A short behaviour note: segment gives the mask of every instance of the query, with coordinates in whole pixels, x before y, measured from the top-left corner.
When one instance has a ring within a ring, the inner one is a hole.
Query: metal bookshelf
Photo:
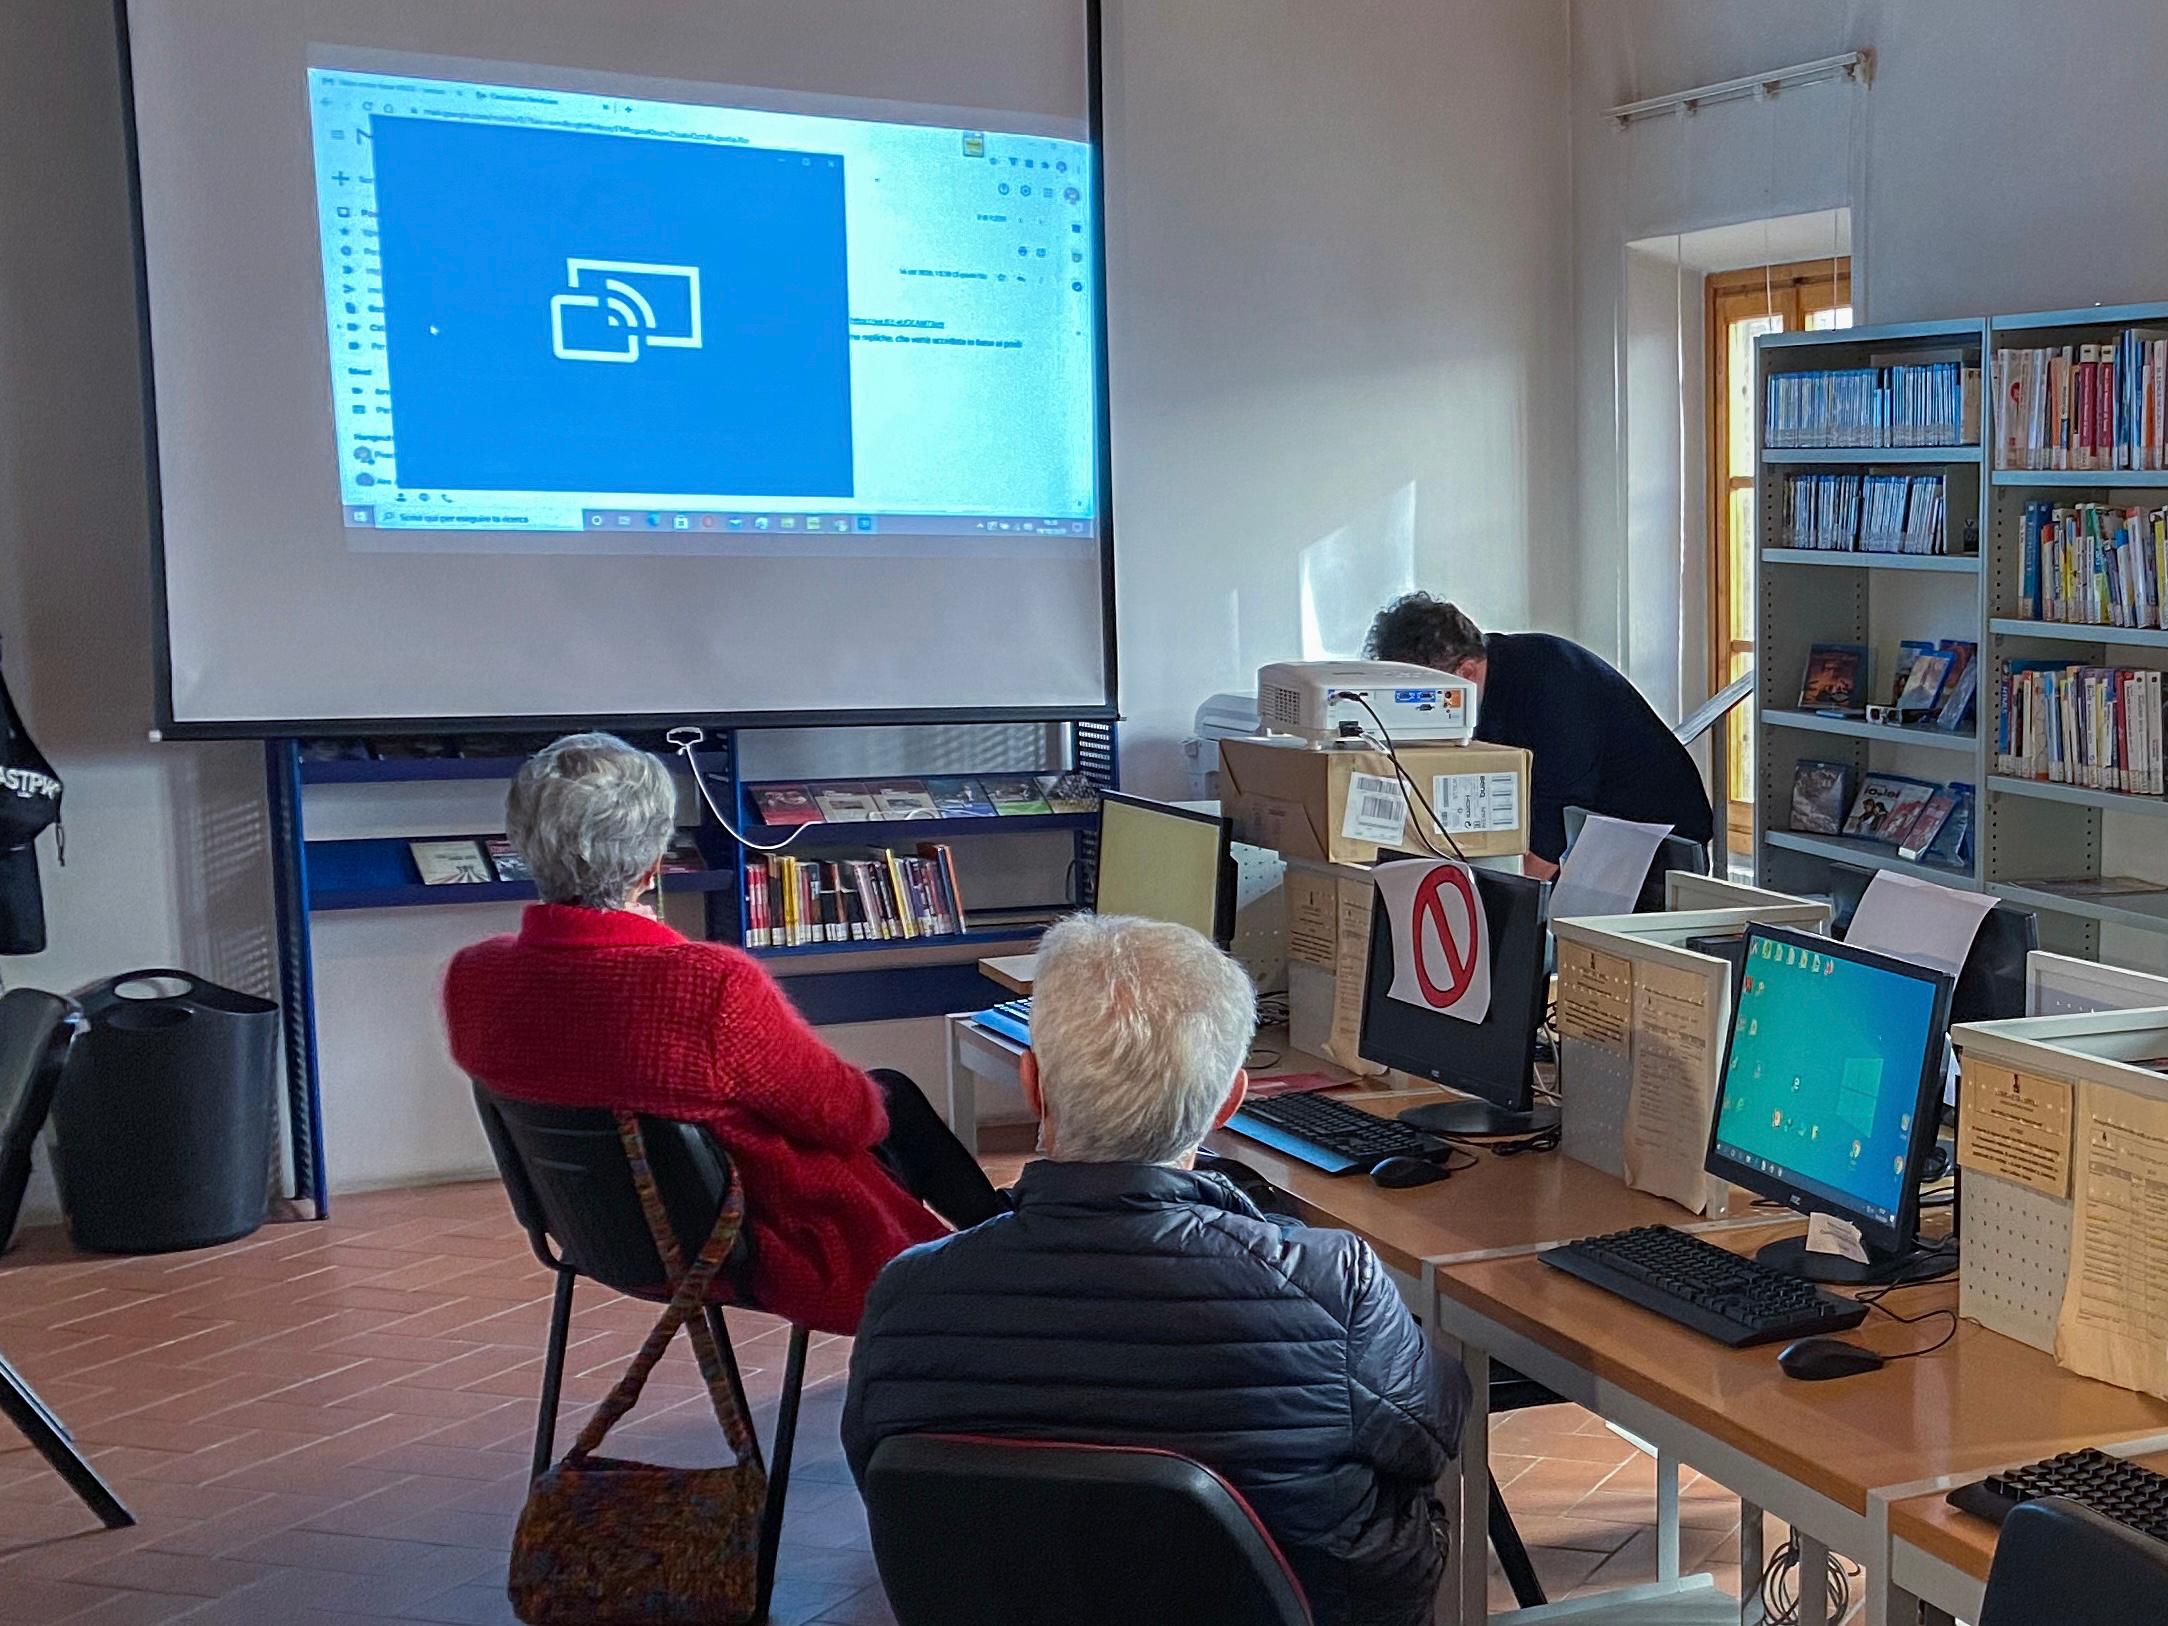
[[[1987,885],[1998,895],[2041,911],[2043,945],[2097,955],[2103,925],[2153,933],[2168,933],[2168,888],[2158,893],[2072,894],[2064,885],[2101,876],[2111,832],[2158,848],[2156,820],[2168,813],[2168,800],[1997,775],[1989,781],[1983,834]],[[2168,501],[2168,470],[2055,471],[1999,468],[1999,423],[1991,428],[1987,505],[1989,638],[1983,677],[1995,680],[1990,706],[1999,706],[2002,680],[2012,659],[2052,658],[2130,666],[2168,666],[2168,631],[2046,622],[2024,618],[2021,600],[2024,507],[2034,500],[2107,502],[2152,508]],[[2110,342],[2126,327],[2168,325],[2168,302],[1990,317],[1986,353],[1990,372],[1996,349]],[[2000,717],[1992,710],[1983,713],[1991,759]]]
[[[1759,568],[1756,599],[1755,862],[1762,881],[1781,890],[1827,892],[1837,866],[1905,873],[1970,890],[1979,887],[1979,872],[1904,859],[1890,844],[1790,830],[1793,772],[1802,760],[1842,762],[1851,769],[1855,793],[1861,773],[1880,770],[1975,787],[1975,850],[1979,802],[1988,764],[1980,723],[1961,730],[1897,726],[1800,710],[1800,685],[1812,644],[1853,643],[1869,647],[1869,693],[1884,696],[1899,638],[1966,638],[1984,650],[1987,601],[1981,556],[1967,550],[1967,533],[1985,535],[1982,443],[1936,447],[1768,448],[1758,455],[1756,493]],[[1787,479],[1804,473],[1942,473],[1946,481],[1950,554],[1920,555],[1792,549],[1782,545]],[[1986,322],[1974,319],[1769,335],[1756,343],[1756,404],[1767,401],[1769,378],[1782,373],[1889,364],[1961,354],[1967,365],[1979,365],[1986,343]],[[1975,714],[1986,720],[1991,704],[1983,689]]]
[[[495,831],[416,829],[409,833],[338,839],[309,839],[305,803],[311,787],[510,780],[523,758],[491,755],[323,761],[304,760],[299,740],[266,741],[265,756],[284,1022],[294,1196],[310,1200],[316,1218],[327,1214],[311,922],[318,912],[493,905],[533,900],[531,882],[422,885],[408,850],[409,839],[478,837]],[[814,1023],[882,1021],[943,1014],[985,1003],[989,989],[976,967],[984,955],[1028,951],[1044,927],[1036,921],[1001,918],[956,933],[890,942],[839,942],[748,950],[775,970],[801,1013]],[[841,846],[909,846],[928,839],[951,842],[996,835],[1065,839],[1081,893],[1092,874],[1098,826],[1094,813],[868,822],[810,826],[790,847],[808,854]],[[701,849],[705,870],[664,876],[665,894],[700,896],[704,938],[742,945],[746,854],[696,795],[697,823],[684,828]],[[791,833],[759,824],[740,765],[740,731],[725,729],[694,754],[694,766],[739,830],[766,846]],[[1059,723],[1057,757],[1036,772],[1081,771],[1101,790],[1118,786],[1117,726],[1101,719]],[[1069,901],[1056,898],[1037,911],[1050,916]],[[993,908],[991,916],[1010,917],[1034,911]],[[687,772],[683,758],[668,755],[673,772]]]

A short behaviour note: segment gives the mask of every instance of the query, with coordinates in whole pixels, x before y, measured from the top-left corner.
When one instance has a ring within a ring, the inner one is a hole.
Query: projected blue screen
[[[1090,144],[1048,135],[320,68],[310,78],[331,384],[345,522],[351,533],[597,532],[596,543],[661,540],[759,551],[967,537],[1010,548],[1099,535],[1097,241]]]
[[[1734,1029],[1718,1112],[1716,1143],[1719,1153],[1826,1200],[1835,1208],[1885,1224],[1895,1223],[1902,1202],[1912,1128],[1929,1046],[1940,1047],[1933,983],[1759,935],[1751,940],[1734,1015]]]

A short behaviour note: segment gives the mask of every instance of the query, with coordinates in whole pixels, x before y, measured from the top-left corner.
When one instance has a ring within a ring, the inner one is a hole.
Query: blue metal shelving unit
[[[428,886],[421,883],[403,836],[311,841],[306,832],[305,799],[308,786],[509,780],[521,757],[404,758],[358,761],[304,761],[296,739],[265,742],[266,791],[270,817],[294,1191],[320,1218],[328,1215],[311,933],[314,913],[524,901],[536,895],[527,882]],[[807,1020],[817,1023],[896,1020],[972,1008],[987,997],[974,952],[1029,945],[1043,928],[1027,923],[902,942],[821,944],[747,951],[764,962],[793,968],[784,985]],[[983,835],[1068,834],[1073,844],[1080,899],[1087,903],[1098,830],[1095,813],[813,825],[792,846],[816,849],[904,840],[964,840]],[[701,895],[705,938],[742,945],[742,901],[747,855],[700,802],[700,821],[690,830],[710,868],[702,872],[664,876],[666,893]],[[721,731],[694,753],[695,766],[738,827],[756,841],[778,840],[787,832],[758,825],[738,766],[738,731]],[[1040,771],[1081,770],[1102,790],[1118,786],[1116,725],[1090,719],[1064,724],[1064,760]],[[414,840],[469,832],[416,831]]]

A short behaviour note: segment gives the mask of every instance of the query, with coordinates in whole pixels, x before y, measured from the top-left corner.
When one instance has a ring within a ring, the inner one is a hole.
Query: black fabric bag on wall
[[[60,821],[63,784],[31,737],[0,672],[0,710],[4,710],[4,737],[0,737],[0,956],[42,953],[46,946],[46,931],[35,838]],[[61,861],[65,862],[64,830],[61,836]]]

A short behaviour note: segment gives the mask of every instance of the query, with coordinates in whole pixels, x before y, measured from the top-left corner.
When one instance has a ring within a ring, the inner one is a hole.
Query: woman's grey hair
[[[670,772],[658,758],[604,732],[562,737],[527,760],[516,774],[507,797],[507,834],[533,874],[543,901],[619,910],[631,901],[635,887],[664,855],[674,831],[678,796]]]
[[[1032,1006],[1032,1045],[1038,1059],[1044,1115],[1042,1148],[1061,1161],[1181,1164],[1204,1140],[1247,1054],[1255,1028],[1255,992],[1246,972],[1192,928],[1130,917],[1082,915],[1060,922],[1043,937],[1036,960]]]

